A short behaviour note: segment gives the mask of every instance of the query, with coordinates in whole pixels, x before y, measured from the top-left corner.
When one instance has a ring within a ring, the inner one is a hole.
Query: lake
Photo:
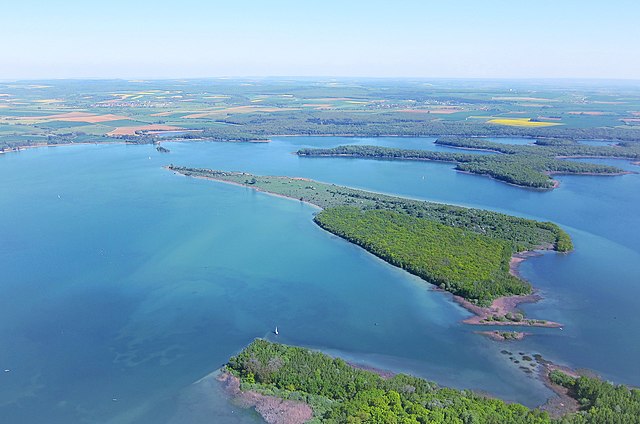
[[[0,156],[0,289],[0,368],[10,370],[0,375],[0,413],[9,423],[156,423],[261,422],[255,412],[239,409],[229,402],[209,375],[257,336],[321,350],[357,362],[413,374],[453,387],[477,389],[534,407],[552,393],[499,353],[503,349],[533,353],[573,367],[589,368],[616,382],[640,385],[640,339],[634,329],[640,326],[637,308],[640,268],[640,174],[611,177],[559,176],[560,188],[550,192],[521,189],[483,177],[454,172],[452,164],[366,160],[349,158],[301,158],[291,153],[302,147],[331,147],[352,142],[393,147],[456,150],[432,144],[434,139],[387,138],[358,140],[334,137],[282,137],[270,143],[163,143],[172,153],[162,154],[149,145],[89,145],[34,149]],[[161,168],[167,164],[300,177],[409,197],[490,209],[559,223],[573,236],[577,251],[567,254],[546,253],[522,263],[521,270],[546,299],[523,308],[529,315],[563,322],[564,329],[534,329],[534,335],[519,343],[494,342],[474,333],[476,328],[459,324],[468,313],[419,279],[318,228],[311,220],[317,210],[306,204],[216,182],[180,177]],[[271,333],[276,324],[281,332],[277,338]]]

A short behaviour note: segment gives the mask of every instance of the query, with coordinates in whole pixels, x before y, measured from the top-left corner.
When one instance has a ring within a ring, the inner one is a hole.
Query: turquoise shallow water
[[[640,325],[636,315],[640,269],[639,176],[600,177],[561,177],[561,187],[553,192],[526,191],[482,177],[456,173],[450,164],[297,157],[290,152],[304,146],[331,146],[354,141],[346,138],[282,138],[269,144],[167,143],[171,154],[160,154],[151,146],[81,146],[38,149],[0,156],[0,368],[11,371],[0,375],[0,413],[10,423],[167,423],[260,422],[254,413],[233,407],[210,380],[193,384],[213,371],[255,337],[273,337],[269,332],[278,324],[282,342],[312,347],[384,368],[414,373],[451,386],[479,389],[533,406],[544,401],[549,392],[498,353],[503,347],[537,353],[570,365],[591,368],[616,381],[640,385],[640,371],[634,361],[640,354],[640,339],[632,329]],[[529,313],[565,322],[564,330],[542,330],[518,345],[491,342],[458,323],[467,313],[418,279],[319,229],[311,220],[315,209],[297,202],[218,183],[181,177],[162,169],[168,163],[277,175],[296,175],[378,191],[452,203],[480,206],[564,224],[575,238],[577,251],[568,255],[546,254],[523,263],[522,272],[547,296],[544,301],[526,308]],[[358,143],[431,149],[433,139],[360,139]]]

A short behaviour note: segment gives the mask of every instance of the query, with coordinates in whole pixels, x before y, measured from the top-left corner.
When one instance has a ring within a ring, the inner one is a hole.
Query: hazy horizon
[[[185,0],[177,4],[152,3],[146,0],[130,4],[122,0],[99,4],[89,4],[77,0],[53,1],[26,0],[4,6],[0,38],[7,40],[0,63],[0,80],[65,79],[172,79],[293,77],[326,78],[451,79],[507,79],[640,80],[640,57],[634,53],[640,30],[635,21],[640,14],[640,4],[627,0],[606,2],[567,0],[561,3],[547,0],[512,3],[498,0],[486,1],[429,2],[410,0],[396,4],[380,1],[343,2],[328,0],[317,5],[286,0],[266,2],[244,0],[232,4]]]
[[[543,83],[564,82],[579,84],[595,82],[600,83],[604,82],[628,84],[640,82],[640,78],[616,78],[598,77],[586,78],[564,77],[560,78],[548,77],[529,78],[519,77],[486,78],[478,77],[419,77],[385,76],[379,77],[355,75],[220,75],[222,76],[158,77],[133,76],[129,77],[94,77],[90,76],[82,77],[68,77],[48,78],[44,77],[24,78],[0,78],[1,83],[21,82],[68,81],[116,81],[133,82],[168,81],[231,80],[229,81],[254,80],[310,81],[319,82],[323,80],[332,81],[376,81],[421,82],[454,82],[458,81],[499,82]]]

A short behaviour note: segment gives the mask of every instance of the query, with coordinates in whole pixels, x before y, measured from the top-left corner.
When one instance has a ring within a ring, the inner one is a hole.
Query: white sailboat
[[[274,332],[275,335],[278,335],[279,333],[278,328],[276,325]]]

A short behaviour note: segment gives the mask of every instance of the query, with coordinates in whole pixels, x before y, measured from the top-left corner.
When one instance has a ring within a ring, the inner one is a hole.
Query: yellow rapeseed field
[[[490,123],[501,125],[513,126],[530,127],[542,127],[560,125],[564,125],[559,123],[547,122],[533,121],[529,118],[498,118],[487,121]]]

